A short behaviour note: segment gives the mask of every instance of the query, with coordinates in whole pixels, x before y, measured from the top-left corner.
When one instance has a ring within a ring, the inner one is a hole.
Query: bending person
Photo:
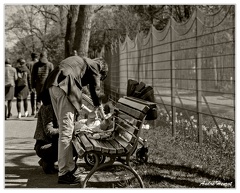
[[[101,118],[105,119],[105,116],[101,102],[100,95],[100,81],[105,79],[107,75],[108,67],[105,61],[101,58],[94,59],[84,58],[77,56],[72,56],[62,61],[49,75],[46,80],[42,92],[42,98],[43,104],[48,104],[52,103],[59,125],[59,140],[58,165],[59,169],[58,178],[58,183],[73,184],[80,183],[79,171],[75,167],[75,163],[73,159],[73,151],[72,138],[74,130],[74,123],[83,108],[82,103],[82,88],[88,85],[91,97],[96,111],[100,111]]]

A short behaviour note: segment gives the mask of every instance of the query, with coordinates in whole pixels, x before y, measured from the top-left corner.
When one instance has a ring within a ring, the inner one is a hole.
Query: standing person
[[[10,59],[6,59],[5,62],[5,121],[8,117],[9,119],[12,115],[11,113],[12,101],[14,96],[15,82],[17,79],[17,72],[15,68],[10,64]]]
[[[30,89],[30,98],[32,113],[31,115],[34,116],[35,114],[35,102],[36,104],[35,99],[35,90],[31,88]],[[31,61],[27,63],[27,66],[30,72],[31,74],[32,72],[33,66],[37,61],[38,63],[38,54],[34,53],[31,53],[31,57],[32,59]],[[33,78],[33,76],[31,76],[31,80]],[[33,81],[29,82],[31,83]]]
[[[32,75],[31,82],[32,88],[34,92],[36,91],[37,98],[36,99],[37,107],[36,105],[36,109],[37,113],[41,105],[41,101],[40,94],[45,81],[48,75],[53,69],[53,65],[52,63],[48,61],[47,57],[47,53],[46,52],[42,52],[40,55],[40,58],[38,62],[34,64],[32,71],[31,77]],[[36,116],[37,118],[37,115]]]
[[[15,91],[15,96],[17,99],[17,105],[18,117],[20,120],[21,116],[21,102],[23,99],[24,113],[26,118],[28,115],[28,103],[27,98],[29,94],[30,82],[31,77],[29,69],[27,68],[25,60],[22,58],[18,60],[19,65],[16,67],[18,78],[16,82]]]
[[[105,61],[101,58],[96,59],[82,58],[78,56],[71,56],[62,61],[49,75],[44,85],[42,96],[43,104],[48,104],[52,103],[54,111],[58,121],[59,127],[58,166],[59,170],[58,177],[58,183],[72,184],[81,182],[78,171],[75,167],[75,163],[73,159],[73,153],[72,138],[74,130],[74,123],[84,106],[82,104],[82,87],[88,85],[89,87],[90,93],[96,111],[100,111],[100,115],[105,118],[103,107],[100,101],[100,81],[105,79],[107,75],[108,67]]]
[[[34,136],[34,139],[36,139],[36,144],[35,142],[34,151],[35,149],[37,155],[41,158],[38,162],[40,166],[42,166],[43,171],[47,174],[51,174],[59,171],[55,169],[54,164],[57,160],[58,154],[58,125],[56,117],[53,110],[52,105],[42,105],[39,110],[38,112],[38,116],[36,128]]]

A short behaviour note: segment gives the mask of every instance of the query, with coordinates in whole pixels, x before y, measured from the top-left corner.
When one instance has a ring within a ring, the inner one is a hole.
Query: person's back
[[[32,59],[31,61],[27,63],[27,66],[31,74],[31,79],[33,78],[32,73],[32,71],[34,64],[38,62],[38,54],[34,53],[31,53],[31,59]],[[30,99],[32,111],[32,115],[35,115],[35,91],[36,90],[32,89],[32,80],[29,82],[31,83],[30,86]]]
[[[5,67],[5,85],[8,85],[15,86],[15,82],[17,78],[17,74],[16,69],[9,64],[6,64]]]
[[[6,59],[5,64],[5,121],[8,117],[9,118],[12,116],[11,111],[12,105],[12,101],[14,96],[15,88],[15,82],[17,79],[17,72],[15,68],[11,66],[10,61],[10,59]]]
[[[41,93],[44,83],[51,71],[53,71],[53,65],[52,63],[48,61],[46,52],[42,52],[44,53],[41,53],[40,58],[38,62],[34,64],[32,71],[32,77],[31,81],[32,85],[31,85],[34,90],[35,88],[37,95],[37,108],[36,110],[38,111],[41,105]]]
[[[53,65],[52,63],[48,61],[47,57],[43,52],[40,57],[40,60],[34,64],[33,68],[33,72],[32,73],[33,78],[32,85],[33,83],[33,88],[36,88],[39,84],[43,85],[48,75],[53,69]]]
[[[27,63],[27,66],[30,72],[32,73],[32,71],[34,64],[38,62],[38,55],[36,53],[32,53],[31,55],[31,59],[33,59]]]

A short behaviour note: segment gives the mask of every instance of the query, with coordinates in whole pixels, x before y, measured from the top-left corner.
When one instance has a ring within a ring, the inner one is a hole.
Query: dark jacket
[[[38,118],[35,132],[34,137],[34,139],[45,142],[45,144],[50,143],[52,142],[53,138],[53,136],[57,136],[58,138],[58,125],[56,117],[53,110],[52,105],[46,105],[48,106],[42,105],[39,110],[38,113]]]
[[[80,112],[82,103],[82,87],[89,85],[90,94],[93,101],[94,106],[100,106],[100,75],[99,70],[100,72],[99,66],[97,62],[88,58],[82,58],[78,56],[71,56],[62,61],[49,75],[46,80],[42,91],[42,100],[44,105],[51,103],[50,96],[48,90],[51,86],[57,86],[61,88],[66,94],[70,102],[71,102],[78,112]]]
[[[27,76],[27,85],[25,86],[17,86],[16,84],[15,89],[15,97],[18,99],[26,99],[28,97],[29,93],[29,89],[31,86],[30,82],[31,78],[30,72],[26,65],[27,64],[22,64],[24,65],[19,65],[16,67],[16,71],[20,73],[25,72]]]
[[[34,64],[32,69],[31,84],[32,88],[35,88],[37,93],[40,93],[42,89],[44,83],[46,79],[49,74],[53,69],[53,64],[49,62],[46,58],[41,58],[39,61]]]

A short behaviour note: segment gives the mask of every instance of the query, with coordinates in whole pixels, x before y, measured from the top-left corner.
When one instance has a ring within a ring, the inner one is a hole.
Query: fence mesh
[[[127,83],[128,79],[133,79],[151,86],[154,88],[155,98],[159,108],[159,113],[158,120],[163,119],[170,124],[172,130],[172,134],[181,133],[195,141],[201,143],[208,139],[207,136],[216,135],[220,140],[224,141],[228,139],[228,133],[234,133],[235,113],[235,19],[234,16],[235,6],[224,6],[215,14],[207,15],[197,8],[187,22],[183,23],[177,23],[172,17],[163,30],[159,31],[152,26],[147,36],[142,33],[138,33],[133,41],[127,35],[124,42],[119,41],[112,44],[112,49],[105,52],[105,58],[110,65],[108,77],[104,84],[105,94],[107,94],[111,100],[116,101],[127,92]]]

